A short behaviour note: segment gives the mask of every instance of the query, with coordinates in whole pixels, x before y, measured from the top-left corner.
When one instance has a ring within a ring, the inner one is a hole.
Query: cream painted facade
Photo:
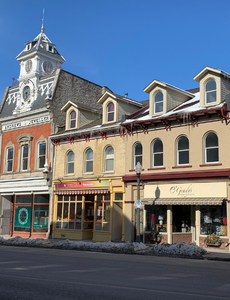
[[[147,107],[144,115],[140,114],[136,117],[131,117],[122,124],[128,132],[126,142],[126,174],[123,178],[126,188],[126,214],[129,219],[125,227],[125,233],[126,241],[135,239],[135,228],[137,189],[137,178],[135,170],[135,163],[141,157],[142,172],[140,178],[140,197],[142,202],[140,222],[142,241],[146,243],[151,243],[151,231],[159,231],[163,236],[163,242],[173,243],[180,242],[194,242],[199,246],[207,247],[203,239],[209,234],[216,233],[224,241],[220,248],[227,249],[230,236],[230,228],[228,220],[230,220],[230,183],[229,179],[230,163],[229,149],[230,145],[230,126],[228,118],[227,106],[222,102],[230,91],[226,83],[229,79],[217,70],[206,68],[193,79],[200,81],[200,95],[197,93],[193,95],[176,109],[165,111],[171,86],[153,80],[144,90],[149,93],[149,111]],[[209,79],[214,79],[216,83],[215,97],[216,101],[205,106],[205,84]],[[161,89],[164,101],[162,114],[154,114],[153,106],[154,95]],[[211,132],[218,138],[218,145],[207,144],[207,137]],[[186,147],[179,149],[178,142],[181,137],[186,137],[188,142]],[[154,150],[154,144],[157,140],[162,142],[163,150]],[[163,155],[163,163],[154,164],[155,155]],[[179,162],[184,151],[188,153],[186,163]],[[140,155],[140,143],[142,147],[142,155]],[[138,144],[139,154],[135,150]],[[182,91],[181,98],[186,95]]]

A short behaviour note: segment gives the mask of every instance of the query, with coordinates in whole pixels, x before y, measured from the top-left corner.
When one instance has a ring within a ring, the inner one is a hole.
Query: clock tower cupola
[[[30,110],[33,103],[37,99],[39,91],[39,87],[41,79],[45,77],[49,77],[54,75],[56,70],[60,68],[62,64],[65,60],[61,54],[56,50],[56,45],[51,42],[44,32],[45,30],[43,24],[41,30],[40,34],[32,40],[25,43],[25,48],[16,58],[20,63],[20,74],[18,79],[19,83],[19,92],[17,98],[17,102],[14,114]]]

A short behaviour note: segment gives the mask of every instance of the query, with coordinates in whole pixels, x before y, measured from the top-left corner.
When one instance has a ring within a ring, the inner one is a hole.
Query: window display
[[[191,206],[189,205],[175,205],[172,207],[173,217],[173,232],[183,232],[181,233],[191,232]]]
[[[162,206],[156,205],[147,205],[145,206],[146,216],[146,226],[145,231],[152,231],[167,232],[167,206],[165,205],[160,205]]]
[[[211,206],[202,206],[200,207],[201,215],[201,229],[200,234],[205,235],[213,234],[213,233],[219,236],[227,236],[227,217],[226,206],[226,202],[221,205]]]
[[[61,196],[59,195],[57,201],[58,199],[57,208],[57,215],[56,228],[65,229],[81,229],[82,208],[82,195]]]

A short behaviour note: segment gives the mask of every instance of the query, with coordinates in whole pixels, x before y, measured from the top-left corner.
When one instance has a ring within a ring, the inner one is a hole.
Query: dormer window
[[[72,111],[70,114],[70,123],[69,127],[71,128],[75,128],[76,126],[76,111]]]
[[[211,79],[212,80],[208,80],[207,84],[206,82],[205,91],[205,103],[207,104],[211,103],[216,102],[216,84],[215,80]]]
[[[109,122],[114,121],[114,103],[110,102],[107,107],[107,121]]]
[[[48,45],[48,50],[49,52],[53,52],[53,47],[50,45]]]
[[[159,113],[163,112],[163,93],[159,91],[159,93],[158,91],[154,97],[154,113]]]
[[[26,49],[27,51],[31,49],[31,43],[30,43],[26,45]]]

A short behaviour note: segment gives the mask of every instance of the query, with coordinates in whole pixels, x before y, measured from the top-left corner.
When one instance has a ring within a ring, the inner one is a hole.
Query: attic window
[[[76,126],[76,112],[74,111],[73,110],[70,114],[70,128],[75,128]]]
[[[107,121],[110,122],[114,120],[114,104],[111,102],[110,102],[107,107]]]
[[[31,49],[31,43],[30,43],[26,45],[26,49],[27,51]]]
[[[163,112],[163,93],[159,91],[158,94],[157,92],[154,98],[154,113],[158,113]]]
[[[205,90],[205,103],[207,104],[211,103],[216,102],[216,84],[215,80],[212,79],[210,80],[206,83]]]
[[[48,51],[53,52],[53,47],[50,45],[48,45]]]

